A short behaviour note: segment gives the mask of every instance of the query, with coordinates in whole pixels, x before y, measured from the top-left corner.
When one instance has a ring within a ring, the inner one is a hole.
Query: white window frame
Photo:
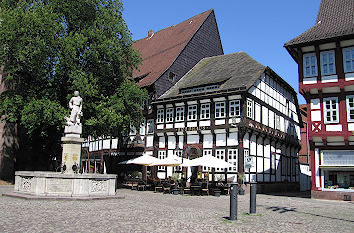
[[[188,108],[188,113],[187,117],[188,121],[198,120],[197,119],[197,105],[189,105]]]
[[[324,123],[326,124],[335,123],[339,123],[339,110],[338,101],[338,97],[328,97],[323,99],[323,111]],[[334,100],[336,101],[335,106],[335,108],[333,108],[333,103],[330,103],[330,107],[328,110],[326,103],[326,101],[328,101],[332,102]],[[331,120],[327,120],[327,113],[331,114],[330,115]],[[333,113],[337,114],[336,115],[336,120],[333,120],[334,115]]]
[[[354,47],[346,47],[348,48],[343,48],[343,60],[344,72],[347,73],[354,72]],[[349,57],[346,56],[350,55],[349,56]],[[347,63],[349,62],[350,64]]]
[[[164,109],[162,108],[158,109],[157,110],[157,117],[156,122],[159,123],[164,123]]]
[[[307,53],[303,55],[303,73],[304,77],[313,77],[318,75],[317,58],[315,53]],[[309,74],[306,73],[306,69],[308,68],[310,70]],[[314,59],[314,60],[312,59],[313,57]],[[309,63],[306,62],[309,61]],[[313,70],[314,68],[314,72]],[[310,60],[307,60],[308,59]]]
[[[334,50],[330,50],[328,51],[324,51],[320,52],[320,57],[321,71],[321,75],[331,75],[336,73],[335,58],[335,54]],[[331,73],[330,68],[331,64],[333,66],[333,70]],[[330,62],[330,58],[332,58],[332,59]]]
[[[166,150],[159,150],[158,153],[158,158],[162,160],[163,159],[167,158],[166,154]],[[166,167],[164,166],[158,166],[158,170],[160,170],[165,171]]]
[[[216,119],[221,118],[225,118],[226,114],[226,105],[225,101],[221,101],[223,102],[215,102],[215,117]]]
[[[354,95],[348,95],[350,96],[346,96],[347,117],[347,121],[350,122],[354,122]],[[353,117],[351,117],[351,111],[353,111]]]
[[[212,156],[212,149],[203,149],[203,156]],[[209,167],[203,166],[202,168],[204,173],[205,172],[211,171],[211,168]]]
[[[237,172],[237,168],[238,156],[238,149],[228,149],[228,162],[234,165],[234,167],[228,168],[228,172],[229,171]]]
[[[177,122],[184,121],[184,106],[177,106],[176,109],[176,114],[175,121]]]
[[[229,103],[229,117],[240,116],[241,112],[240,105],[240,100],[231,100]]]
[[[166,111],[166,123],[169,122],[173,122],[174,120],[174,108],[167,108]]]
[[[247,117],[253,119],[254,119],[254,101],[250,99],[247,99]]]
[[[215,157],[222,160],[226,161],[225,158],[226,154],[225,156],[225,149],[216,149],[215,152]],[[214,170],[219,171],[224,171],[224,168],[217,168]]]
[[[206,103],[199,105],[201,106],[200,109],[200,119],[210,119],[210,103]]]

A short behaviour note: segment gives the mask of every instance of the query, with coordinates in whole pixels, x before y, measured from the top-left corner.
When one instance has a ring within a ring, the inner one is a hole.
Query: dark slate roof
[[[204,22],[213,11],[214,10],[208,10],[185,21],[177,25],[174,25],[154,33],[151,38],[146,37],[137,41],[132,46],[139,51],[143,60],[142,64],[137,68],[140,70],[133,70],[133,78],[143,77],[138,83],[141,87],[148,86],[154,83],[172,64]]]
[[[305,43],[326,39],[337,37],[350,35],[354,34],[354,0],[322,0],[316,21],[315,25],[297,37],[291,40],[284,45],[289,46]]]
[[[245,52],[239,52],[232,54],[217,56],[202,59],[199,63],[178,81],[172,88],[162,95],[159,99],[181,97],[185,95],[190,95],[190,93],[186,94],[180,94],[180,90],[183,89],[203,86],[207,85],[220,83],[221,85],[217,91],[223,91],[240,88],[244,87],[246,89],[250,88],[260,76],[265,71],[266,67],[256,61]],[[210,91],[215,92],[215,89]]]

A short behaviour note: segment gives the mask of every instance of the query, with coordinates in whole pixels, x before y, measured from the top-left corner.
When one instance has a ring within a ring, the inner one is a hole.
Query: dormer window
[[[170,82],[174,82],[175,80],[176,75],[172,72],[170,71],[168,75],[168,78]]]
[[[210,85],[201,87],[197,87],[185,89],[180,91],[181,94],[191,93],[198,92],[203,92],[217,89],[221,86],[218,84],[212,84],[214,85]]]

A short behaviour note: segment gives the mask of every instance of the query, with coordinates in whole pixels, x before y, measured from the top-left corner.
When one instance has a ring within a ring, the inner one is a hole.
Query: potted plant
[[[178,173],[173,173],[171,177],[171,179],[174,183],[175,184],[173,188],[172,186],[172,193],[175,195],[179,194],[179,189],[177,189],[178,185],[178,182],[179,184],[181,180]]]
[[[239,194],[241,195],[245,195],[246,185],[244,183],[245,177],[244,173],[239,173],[238,176],[238,180],[240,184],[239,189]]]

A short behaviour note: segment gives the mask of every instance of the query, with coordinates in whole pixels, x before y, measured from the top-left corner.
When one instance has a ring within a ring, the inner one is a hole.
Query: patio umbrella
[[[136,158],[121,162],[118,164],[135,164],[148,166],[153,163],[160,161],[161,160],[157,158],[149,155],[144,154],[144,155],[141,156]]]
[[[217,158],[213,156],[207,155],[196,159],[191,160],[191,166],[202,166],[216,168],[226,168],[232,167],[236,166],[223,160]]]
[[[153,163],[149,165],[152,166],[179,166],[182,162],[182,158],[180,158],[176,156],[171,156]]]

